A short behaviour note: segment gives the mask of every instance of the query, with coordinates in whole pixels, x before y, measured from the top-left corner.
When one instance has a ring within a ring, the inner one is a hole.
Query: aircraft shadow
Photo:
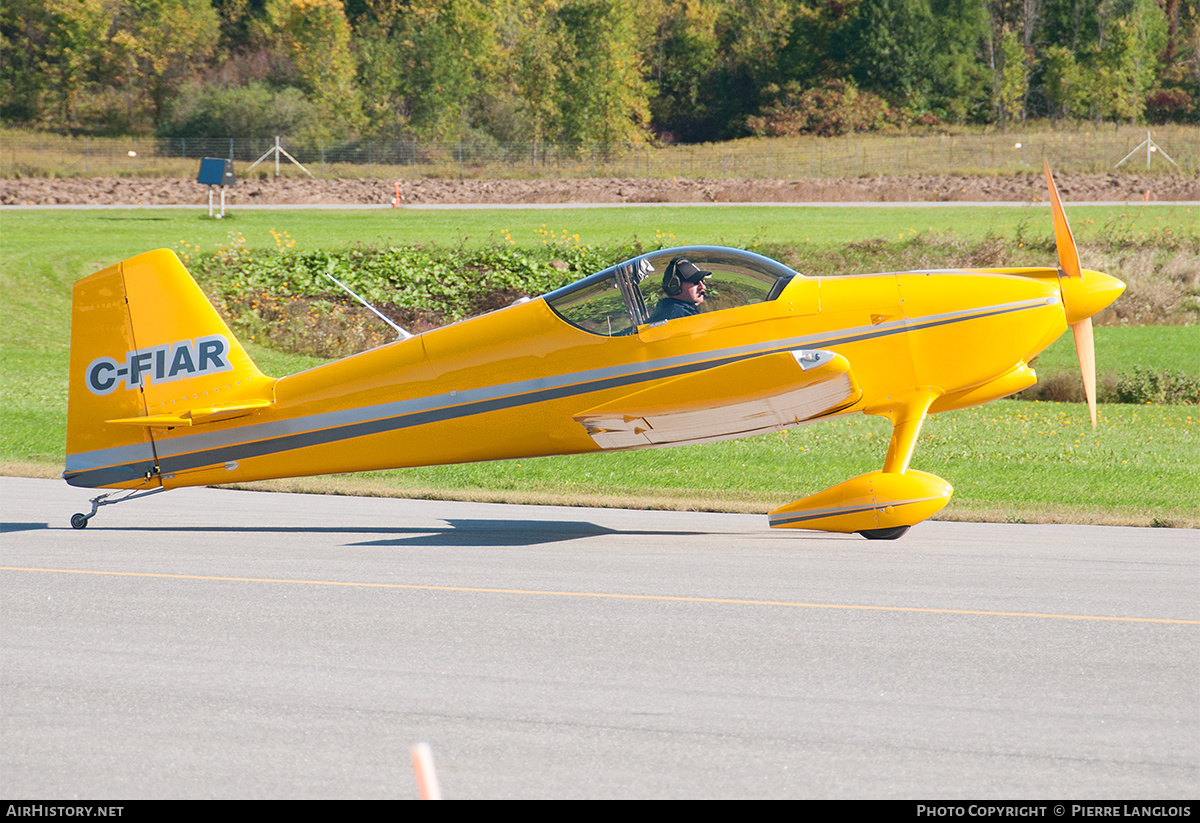
[[[508,520],[445,520],[451,527],[443,530],[413,530],[412,536],[362,542],[353,545],[370,546],[505,546],[535,545],[608,535],[632,535],[679,536],[693,533],[689,532],[654,530],[617,530],[587,522],[575,521]]]
[[[51,528],[49,524],[43,523],[9,523],[0,523],[0,534],[14,532],[44,530]]]
[[[513,546],[538,545],[608,535],[685,536],[697,532],[658,530],[620,530],[580,521],[502,520],[448,520],[445,527],[379,527],[359,526],[337,527],[295,526],[191,526],[181,527],[159,526],[142,526],[111,529],[117,531],[140,532],[187,532],[244,534],[314,534],[376,535],[378,539],[347,544],[359,546]],[[45,530],[62,530],[60,526],[44,523],[27,523],[9,522],[0,524],[0,533]],[[89,531],[109,530],[102,524],[95,524]]]

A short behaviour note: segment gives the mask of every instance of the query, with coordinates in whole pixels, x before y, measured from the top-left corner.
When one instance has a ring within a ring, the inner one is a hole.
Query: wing
[[[861,391],[855,384],[847,360],[833,351],[795,350],[757,356],[674,378],[573,416],[601,448],[609,450],[704,442],[782,430],[853,404],[861,397]]]

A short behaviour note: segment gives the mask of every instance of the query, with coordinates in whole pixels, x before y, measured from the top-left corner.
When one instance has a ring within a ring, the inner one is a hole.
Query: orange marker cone
[[[411,751],[414,769],[418,785],[420,800],[442,800],[439,784],[434,767],[431,748],[428,743],[420,742],[412,747]]]

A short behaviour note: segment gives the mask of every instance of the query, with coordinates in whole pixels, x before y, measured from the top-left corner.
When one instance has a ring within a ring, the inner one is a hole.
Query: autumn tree
[[[400,14],[393,43],[398,53],[401,69],[400,90],[407,103],[407,113],[412,126],[421,137],[444,140],[458,137],[468,128],[481,99],[489,93],[499,60],[495,21],[488,4],[480,0],[413,0]]]
[[[164,112],[164,105],[186,79],[203,65],[213,55],[219,36],[219,18],[210,0],[120,0],[115,7],[113,44],[117,51],[117,58],[125,69],[125,84],[136,96],[148,101],[152,125]]]
[[[652,36],[644,52],[647,74],[655,89],[650,102],[651,119],[660,127],[686,139],[705,136],[705,125],[712,113],[711,85],[718,59],[717,27],[719,12],[718,4],[697,0],[681,0],[677,2],[659,4]]]
[[[931,17],[929,30],[931,39],[928,63],[930,108],[939,118],[952,122],[964,122],[986,116],[990,106],[990,78],[982,59],[984,43],[989,34],[986,15],[982,6],[977,0],[931,0]]]
[[[1030,59],[1021,42],[1018,32],[1006,26],[1001,32],[997,44],[998,64],[995,75],[994,101],[1001,129],[1006,128],[1015,121],[1023,118],[1025,98],[1029,88],[1029,67]]]
[[[596,141],[608,147],[625,141],[640,142],[644,137],[649,111],[649,89],[642,73],[641,55],[636,47],[638,27],[631,0],[570,0],[559,9],[556,16],[558,28],[557,55],[561,72],[558,85],[562,126],[561,137],[568,141]]]
[[[1063,46],[1053,45],[1046,49],[1044,60],[1044,94],[1049,104],[1052,119],[1057,119],[1061,117],[1082,116],[1087,113],[1088,96],[1084,70],[1071,50]]]
[[[326,124],[340,123],[343,131],[357,129],[362,123],[361,105],[355,80],[356,63],[350,48],[351,29],[345,15],[341,0],[268,0],[265,11],[267,29],[278,47],[294,65],[299,85],[327,115]],[[312,124],[314,133],[325,131],[317,124]]]
[[[562,120],[559,92],[561,71],[555,57],[558,47],[556,13],[558,5],[554,0],[531,0],[516,11],[509,44],[513,64],[512,83],[518,102],[517,106],[527,128],[535,159],[539,155],[541,145],[548,135],[556,135]]]
[[[932,20],[928,0],[861,0],[853,19],[843,33],[844,49],[851,73],[860,88],[885,96],[894,102],[920,111],[926,107],[931,85],[930,61],[932,56]]]
[[[1155,82],[1157,74],[1157,57],[1166,45],[1166,16],[1153,0],[1135,0],[1127,14],[1107,21],[1097,56],[1093,75],[1094,99],[1100,113],[1116,120],[1126,120],[1133,122],[1141,118],[1145,108],[1147,94]]]

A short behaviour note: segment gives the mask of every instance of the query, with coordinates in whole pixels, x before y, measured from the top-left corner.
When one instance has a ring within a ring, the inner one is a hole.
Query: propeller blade
[[[1043,162],[1050,199],[1060,275],[1060,288],[1063,294],[1064,308],[1068,305],[1067,289],[1061,278],[1076,279],[1082,284],[1082,270],[1076,245],[1055,183],[1047,161]],[[1096,384],[1094,341],[1093,328],[1090,316],[1071,324],[1079,364],[1093,429],[1097,427]]]
[[[1063,208],[1059,194],[1047,161],[1044,160],[1044,169],[1050,197],[1055,238],[1060,270],[1064,276],[1072,278],[1081,278],[1082,272],[1076,245]]]
[[[1094,343],[1092,322],[1089,316],[1071,326],[1074,337],[1077,355],[1083,380],[1086,398],[1093,428],[1097,428],[1096,381]]]

